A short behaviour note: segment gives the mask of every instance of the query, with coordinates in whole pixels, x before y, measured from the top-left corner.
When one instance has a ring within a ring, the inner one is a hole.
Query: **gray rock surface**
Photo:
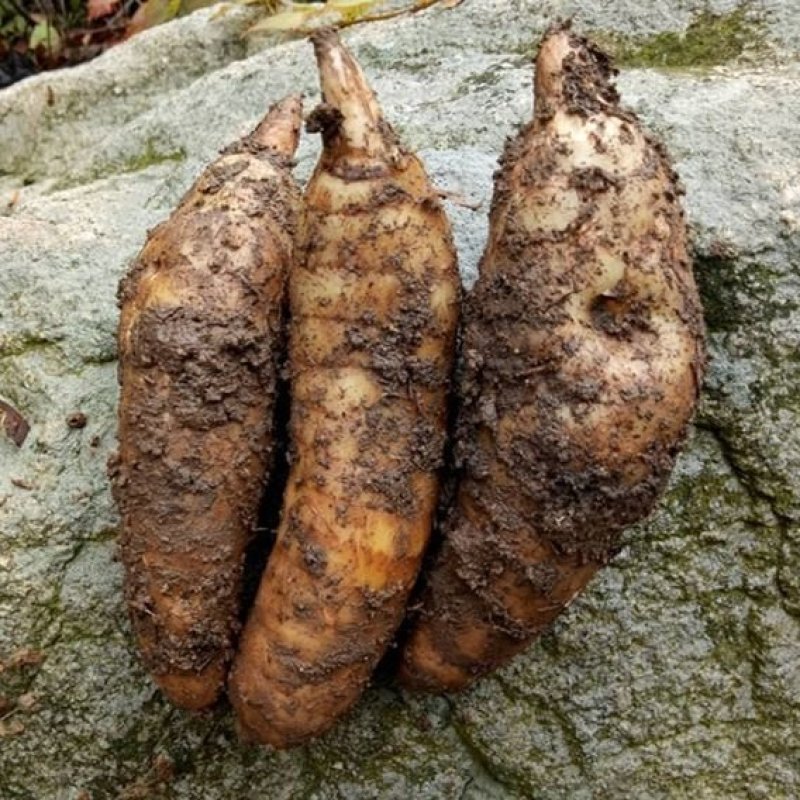
[[[276,754],[238,745],[227,709],[197,718],[169,708],[154,690],[137,661],[121,599],[121,569],[115,558],[115,517],[104,466],[115,445],[117,281],[138,248],[220,146],[246,131],[269,103],[292,88],[317,97],[312,55],[307,43],[241,39],[255,12],[239,9],[203,11],[143,35],[84,66],[26,81],[0,94],[0,397],[26,416],[32,431],[20,449],[0,433],[0,799],[69,800],[166,797],[190,800],[382,798],[571,798],[717,798],[778,800],[800,796],[800,284],[800,4],[795,0],[759,0],[740,7],[732,0],[468,0],[459,6],[350,29],[346,35],[375,84],[387,113],[410,146],[420,151],[440,186],[483,204],[477,212],[450,203],[465,281],[472,281],[483,244],[494,162],[504,139],[530,112],[532,42],[553,18],[574,13],[576,26],[640,46],[673,47],[678,34],[715,12],[711,48],[725,65],[624,69],[618,83],[626,101],[666,140],[684,180],[709,331],[710,367],[696,428],[661,507],[648,523],[629,533],[624,550],[547,636],[507,668],[458,698],[415,698],[384,684],[369,691],[352,716],[324,739],[299,751]],[[308,136],[298,154],[300,176],[309,174],[319,145]],[[731,56],[724,46],[732,23],[743,26],[744,44]],[[66,418],[76,410],[87,414],[85,429],[69,428]]]

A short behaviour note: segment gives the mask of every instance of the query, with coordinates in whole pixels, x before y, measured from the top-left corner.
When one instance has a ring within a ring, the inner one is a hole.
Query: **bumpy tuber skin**
[[[298,745],[328,729],[356,702],[400,621],[431,530],[445,435],[446,402],[458,316],[459,282],[449,224],[420,162],[398,143],[360,69],[332,30],[314,36],[324,102],[312,115],[308,127],[323,132],[323,154],[306,191],[306,216],[298,242],[299,260],[290,277],[291,467],[278,534],[232,670],[229,690],[243,736],[280,748]]]
[[[136,638],[145,664],[173,704],[197,710],[214,704],[223,688],[237,630],[244,553],[272,459],[275,394],[286,283],[303,196],[289,172],[303,119],[300,97],[289,97],[274,107],[251,135],[226,150],[195,182],[171,217],[154,230],[120,288],[121,316],[118,335],[120,362],[119,455],[112,469],[113,486],[122,517],[121,550],[126,576],[126,596]]]
[[[430,691],[458,691],[519,653],[561,613],[615,551],[622,530],[651,512],[666,481],[696,403],[704,358],[701,310],[688,256],[679,185],[662,146],[644,131],[633,114],[621,108],[606,55],[561,26],[545,35],[536,62],[535,117],[506,148],[496,180],[488,241],[477,284],[465,303],[463,355],[455,449],[459,483],[455,500],[445,516],[442,544],[402,654],[399,678],[409,688]]]

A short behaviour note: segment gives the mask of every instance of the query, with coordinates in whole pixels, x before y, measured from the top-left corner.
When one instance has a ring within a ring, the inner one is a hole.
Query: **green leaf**
[[[219,0],[184,0],[180,5],[180,14],[183,15],[188,14],[196,10],[216,4]]]
[[[245,33],[250,34],[258,32],[288,32],[300,30],[309,20],[318,14],[323,7],[319,5],[311,5],[304,7],[294,4],[292,8],[264,18],[260,20],[248,29]]]
[[[363,16],[375,2],[375,0],[329,0],[326,7],[339,13],[343,21],[348,22],[354,22]]]
[[[377,0],[328,0],[327,7],[344,12],[363,11],[367,10],[369,6],[373,5]]]
[[[28,44],[30,49],[35,49],[42,46],[50,53],[55,53],[61,50],[61,40],[57,31],[48,21],[44,20],[37,23],[31,31]]]

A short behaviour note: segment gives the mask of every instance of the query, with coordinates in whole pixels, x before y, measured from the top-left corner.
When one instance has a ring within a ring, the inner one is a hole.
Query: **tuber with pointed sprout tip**
[[[323,153],[305,194],[306,210],[298,242],[298,259],[290,277],[291,466],[277,539],[243,633],[228,688],[243,736],[280,748],[301,744],[331,727],[357,700],[401,620],[431,529],[445,436],[446,402],[458,315],[459,281],[449,224],[420,161],[401,146],[384,116],[356,61],[330,29],[313,36],[324,102],[309,118],[309,128],[323,133]]]
[[[701,309],[689,260],[679,185],[662,145],[644,130],[634,115],[620,106],[606,55],[561,25],[545,34],[536,62],[534,119],[506,148],[496,180],[487,245],[477,283],[465,303],[463,354],[455,448],[458,488],[443,525],[443,543],[425,585],[402,653],[399,677],[404,686],[427,691],[458,691],[523,650],[563,611],[616,550],[622,530],[651,512],[669,475],[697,399],[704,359]]]
[[[119,454],[112,468],[113,488],[122,516],[121,547],[128,607],[143,661],[172,703],[198,710],[215,703],[223,687],[238,625],[243,559],[271,461],[274,441],[273,418],[286,281],[302,199],[290,171],[302,120],[301,98],[292,95],[273,107],[254,132],[228,149],[203,172],[168,219],[153,230],[120,289],[121,315],[118,334],[120,363]]]

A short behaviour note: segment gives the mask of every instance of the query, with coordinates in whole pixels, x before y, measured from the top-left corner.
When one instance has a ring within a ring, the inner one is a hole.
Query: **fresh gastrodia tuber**
[[[355,60],[331,30],[314,35],[324,103],[310,115],[309,128],[323,133],[323,153],[306,191],[306,210],[298,245],[298,262],[290,277],[291,467],[278,534],[232,670],[229,690],[243,736],[280,748],[299,744],[331,727],[358,699],[402,618],[432,528],[446,428],[446,403],[458,316],[459,282],[450,228],[436,193],[419,160],[400,145]]]
[[[651,512],[669,475],[697,400],[704,359],[701,309],[691,269],[679,184],[664,149],[619,102],[608,57],[561,25],[545,34],[536,62],[534,119],[507,146],[496,178],[488,241],[476,285],[466,301],[455,454],[458,488],[443,525],[443,543],[426,582],[402,655],[399,678],[407,687],[429,691],[458,691],[519,653],[563,611],[616,550],[622,530]]]
[[[238,626],[243,558],[270,465],[274,443],[273,420],[286,283],[303,196],[289,172],[302,121],[300,97],[289,97],[274,107],[252,134],[228,149],[200,175],[169,219],[154,229],[120,288],[121,315],[118,336],[120,364],[119,455],[112,469],[113,486],[122,516],[121,546],[127,601],[142,659],[166,695],[178,706],[196,710],[213,704],[223,688]]]

